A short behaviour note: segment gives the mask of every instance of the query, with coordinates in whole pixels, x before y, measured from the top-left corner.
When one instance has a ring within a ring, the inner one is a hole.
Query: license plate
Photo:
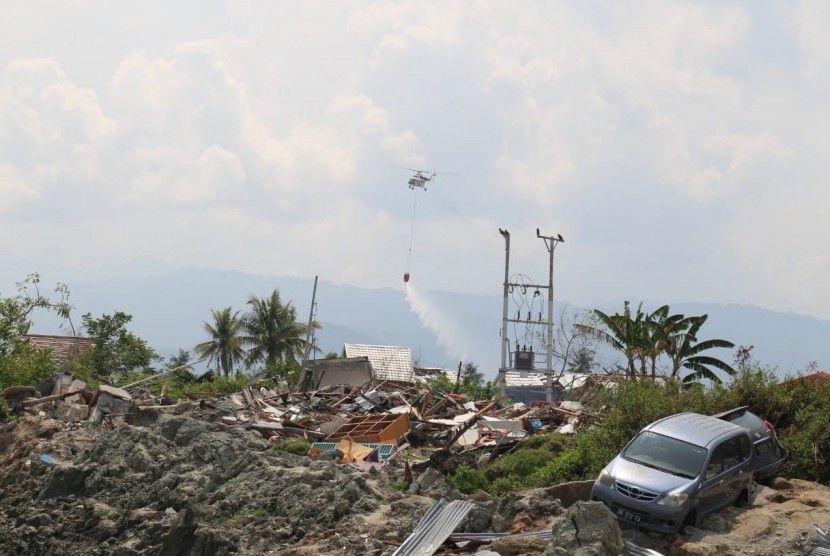
[[[617,516],[632,522],[639,523],[642,517],[641,515],[632,511],[622,508],[618,507],[616,510],[616,514]]]

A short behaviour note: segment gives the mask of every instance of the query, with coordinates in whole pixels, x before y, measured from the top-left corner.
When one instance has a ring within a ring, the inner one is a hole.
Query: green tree
[[[717,348],[734,348],[734,343],[721,339],[713,339],[697,342],[697,333],[708,318],[708,314],[687,319],[690,325],[686,330],[678,331],[671,336],[667,344],[666,351],[671,361],[671,377],[677,377],[681,368],[692,371],[683,378],[684,382],[695,382],[706,379],[719,384],[721,380],[712,368],[720,370],[730,376],[736,376],[736,370],[728,364],[721,360],[711,356],[700,354],[705,351]]]
[[[111,315],[104,314],[99,318],[95,318],[89,313],[82,316],[82,324],[87,336],[95,342],[94,348],[86,352],[80,357],[81,364],[91,370],[99,378],[107,377],[116,372],[124,374],[139,371],[145,371],[152,370],[152,363],[163,360],[145,341],[128,330],[126,325],[132,320],[132,316],[126,313],[118,311]]]
[[[192,368],[189,364],[191,357],[189,351],[180,348],[177,354],[169,355],[167,363],[166,368],[171,369],[180,367],[185,369],[192,370]]]
[[[657,359],[667,351],[668,347],[678,334],[683,334],[691,321],[681,314],[670,314],[669,305],[663,305],[653,312],[647,315],[643,322],[644,328],[644,344],[641,356],[641,373],[644,377],[646,373],[646,363],[650,362],[650,374],[653,379],[656,375]]]
[[[208,365],[215,363],[226,378],[230,377],[236,364],[245,360],[245,350],[243,346],[245,340],[243,320],[239,318],[239,312],[232,312],[231,306],[221,310],[211,310],[213,323],[204,322],[204,330],[210,339],[195,346],[195,350],[200,357],[208,359]]]
[[[461,373],[462,384],[466,387],[476,389],[480,388],[484,381],[484,375],[479,370],[478,364],[472,361],[468,361],[463,364],[463,367]]]
[[[308,326],[298,322],[295,309],[291,303],[283,303],[276,288],[269,297],[261,298],[251,295],[248,300],[249,309],[243,318],[246,335],[245,342],[249,347],[245,365],[251,367],[257,364],[264,364],[265,367],[276,368],[279,362],[296,362],[302,359],[309,344],[305,338],[308,333]]]
[[[623,314],[608,315],[598,310],[593,311],[599,326],[575,325],[618,350],[625,356],[627,363],[627,374],[631,377],[655,377],[657,373],[657,361],[664,354],[670,361],[670,367],[666,374],[676,378],[681,368],[691,370],[682,380],[688,383],[704,380],[721,382],[714,369],[718,369],[733,377],[735,370],[728,364],[714,357],[701,353],[714,348],[731,348],[735,345],[726,340],[716,339],[697,342],[697,335],[702,325],[706,322],[708,315],[686,317],[681,314],[671,314],[669,305],[663,305],[651,313],[643,313],[641,302],[632,313],[629,301],[625,301]]]
[[[32,386],[37,388],[47,378],[55,374],[57,369],[50,349],[36,349],[23,343],[12,354],[0,358],[0,390],[13,386]]]
[[[57,283],[54,290],[58,297],[54,299],[40,293],[40,277],[39,273],[32,273],[22,281],[17,283],[17,295],[12,297],[0,297],[0,358],[12,355],[21,347],[22,339],[28,332],[32,324],[31,317],[34,312],[39,309],[53,312],[63,319],[64,323],[68,323],[74,334],[70,313],[73,308],[69,303],[69,289],[65,284]]]
[[[577,329],[593,336],[621,352],[627,360],[626,374],[631,377],[637,377],[636,361],[641,358],[643,353],[648,351],[645,327],[644,323],[646,316],[642,311],[642,303],[638,306],[633,316],[629,301],[625,301],[623,314],[609,315],[597,309],[592,312],[600,326],[594,326],[578,323],[574,325]]]
[[[595,361],[596,351],[587,347],[581,347],[572,353],[568,361],[567,372],[571,373],[588,374],[593,373],[594,369],[597,365]]]

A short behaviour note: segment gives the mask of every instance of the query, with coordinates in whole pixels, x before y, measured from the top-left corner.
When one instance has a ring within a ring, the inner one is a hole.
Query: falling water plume
[[[416,290],[413,284],[411,280],[404,284],[406,298],[411,310],[418,316],[420,323],[435,335],[437,343],[442,347],[448,355],[462,361],[470,359],[472,342],[465,329],[456,317],[441,309],[438,304]]]

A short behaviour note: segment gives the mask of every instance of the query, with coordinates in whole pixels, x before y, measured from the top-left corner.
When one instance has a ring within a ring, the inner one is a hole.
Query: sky
[[[830,109],[830,3],[819,1],[620,2],[222,1],[69,1],[8,3],[0,20],[0,269],[5,286],[37,270],[47,283],[86,280],[124,273],[207,267],[261,275],[315,277],[341,284],[402,289],[405,271],[420,290],[499,294],[504,277],[505,243],[498,228],[510,230],[510,271],[547,283],[549,255],[537,232],[565,237],[555,250],[554,297],[591,308],[611,300],[737,303],[830,319],[830,186]],[[412,168],[440,172],[426,191],[407,188]]]

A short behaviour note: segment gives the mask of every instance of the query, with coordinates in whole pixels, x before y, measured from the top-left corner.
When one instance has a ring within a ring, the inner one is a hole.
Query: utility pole
[[[318,280],[318,276],[315,275],[309,319],[308,324],[306,338],[306,344],[301,369],[303,369],[308,360],[312,345],[313,327],[316,304],[316,292]]]
[[[532,341],[528,353],[526,344],[521,350],[517,339],[514,357],[509,361],[510,340],[507,336],[507,327],[509,322],[514,324],[527,326],[546,325],[546,345],[547,349],[546,368],[546,402],[552,402],[553,382],[552,378],[553,356],[553,263],[554,251],[557,244],[565,241],[559,233],[555,236],[542,236],[537,227],[537,237],[543,239],[549,254],[549,279],[547,285],[518,282],[514,283],[510,282],[509,265],[510,235],[506,229],[499,228],[499,232],[505,238],[505,272],[503,298],[503,312],[501,338],[501,363],[498,380],[500,395],[506,396],[506,373],[511,370],[534,371],[534,357]],[[537,319],[528,311],[526,320],[519,314],[514,318],[508,317],[508,296],[515,288],[523,293],[529,290],[535,290],[534,297],[541,295],[539,290],[547,290],[547,314],[544,321],[540,310]]]
[[[537,238],[542,238],[549,253],[549,267],[548,300],[547,336],[546,373],[546,402],[552,402],[552,391],[553,387],[552,376],[553,342],[553,273],[554,253],[556,246],[565,241],[560,233],[555,236],[542,236],[538,227],[536,230]]]
[[[506,373],[508,365],[507,358],[509,343],[509,339],[507,335],[508,311],[509,279],[509,264],[510,234],[508,230],[499,228],[499,232],[503,237],[505,241],[505,274],[503,288],[503,312],[501,342],[501,365],[499,369],[499,385],[500,393],[503,398],[506,394]]]

